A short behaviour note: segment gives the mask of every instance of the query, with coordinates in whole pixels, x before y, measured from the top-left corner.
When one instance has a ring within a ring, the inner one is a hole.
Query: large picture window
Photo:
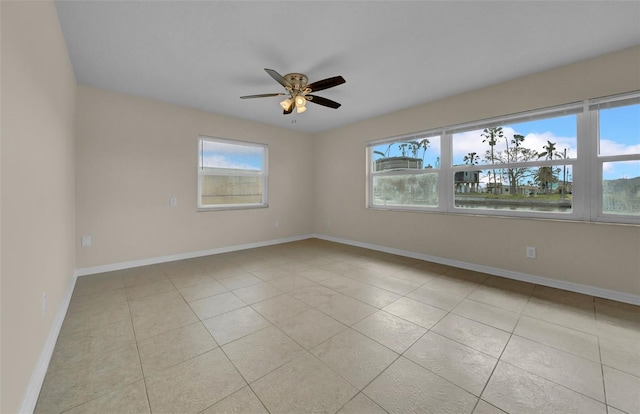
[[[576,161],[577,153],[577,115],[550,116],[546,113],[544,118],[515,123],[506,123],[452,134],[454,185],[454,209],[487,209],[513,211],[572,213],[573,175],[573,165]]]
[[[369,168],[368,207],[373,208],[437,211],[445,212],[622,222],[640,224],[640,92],[571,104],[464,124],[449,126],[421,133],[368,142]]]
[[[200,136],[198,155],[199,160],[198,171],[198,209],[215,209],[267,207],[267,185],[268,181],[267,170],[267,145],[217,138]]]

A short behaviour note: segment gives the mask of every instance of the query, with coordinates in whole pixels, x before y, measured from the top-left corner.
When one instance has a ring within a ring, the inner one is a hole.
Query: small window
[[[615,162],[603,162],[603,168],[602,195],[603,199],[602,212],[606,214],[640,216],[640,161],[617,161]]]
[[[268,181],[267,170],[268,145],[232,140],[199,136],[198,196],[198,209],[219,209],[267,207],[267,185]]]
[[[440,171],[440,136],[431,134],[399,138],[379,143],[372,143],[369,147],[371,163],[371,180],[369,205],[379,207],[391,206],[398,207],[416,207],[437,208],[439,204],[438,184]]]

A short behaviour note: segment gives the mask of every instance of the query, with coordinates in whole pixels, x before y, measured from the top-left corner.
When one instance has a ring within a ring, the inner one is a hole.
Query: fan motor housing
[[[308,82],[308,78],[306,75],[298,73],[290,73],[283,76],[285,80],[291,84],[293,90],[303,90]]]

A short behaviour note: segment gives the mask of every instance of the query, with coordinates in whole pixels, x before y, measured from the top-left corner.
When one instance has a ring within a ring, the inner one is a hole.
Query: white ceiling
[[[295,1],[58,1],[56,5],[78,83],[308,132],[318,132],[492,84],[640,44],[640,1]],[[337,75],[346,78],[345,84],[316,94],[343,103],[338,110],[310,104],[306,113],[283,116],[279,98],[241,100],[238,96],[285,91],[282,87],[264,72],[262,68],[272,68],[280,73],[299,72],[307,74],[310,82]]]

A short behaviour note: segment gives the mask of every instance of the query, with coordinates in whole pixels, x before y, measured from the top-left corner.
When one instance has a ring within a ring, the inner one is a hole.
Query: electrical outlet
[[[537,255],[536,249],[537,248],[528,246],[527,248],[526,246],[526,257],[529,258],[535,259]]]
[[[279,220],[276,220],[275,223],[275,227],[278,228],[280,224]]]
[[[177,198],[175,197],[171,197],[170,200],[170,206],[172,207],[176,207],[177,205]]]
[[[82,236],[81,239],[81,247],[87,247],[91,246],[92,242],[91,236]]]

